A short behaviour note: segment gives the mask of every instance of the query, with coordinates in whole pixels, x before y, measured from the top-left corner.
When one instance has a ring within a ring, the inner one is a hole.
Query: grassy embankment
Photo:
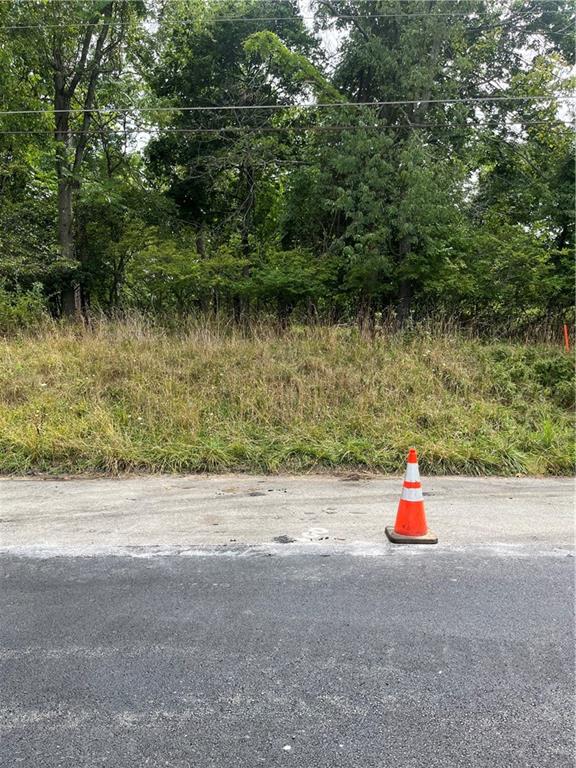
[[[448,334],[389,334],[373,340],[361,338],[355,330],[339,328],[295,328],[282,335],[256,328],[250,336],[209,326],[193,328],[176,335],[135,323],[101,323],[91,331],[57,326],[0,340],[0,471],[16,473],[35,471],[58,473],[140,471],[224,471],[275,472],[359,467],[378,472],[401,472],[407,447],[417,445],[425,473],[507,474],[569,474],[572,470],[572,360],[557,346],[484,343]]]

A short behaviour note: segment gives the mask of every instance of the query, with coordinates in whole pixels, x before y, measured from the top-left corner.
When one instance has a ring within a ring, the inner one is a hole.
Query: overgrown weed
[[[571,358],[555,345],[481,341],[452,327],[430,324],[399,331],[387,326],[367,335],[352,326],[293,326],[285,331],[264,319],[243,326],[220,318],[183,320],[177,328],[137,315],[117,321],[94,317],[89,325],[47,323],[32,333],[23,332],[0,341],[3,364],[0,374],[0,470],[4,472],[197,472],[204,471],[289,472],[363,467],[374,472],[399,472],[409,445],[417,445],[425,473],[502,474],[571,474],[573,466],[573,367]]]

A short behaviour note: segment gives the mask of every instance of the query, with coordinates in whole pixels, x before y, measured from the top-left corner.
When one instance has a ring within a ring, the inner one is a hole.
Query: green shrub
[[[10,292],[0,285],[0,333],[7,333],[18,329],[29,328],[34,326],[47,317],[47,308],[41,284],[35,283],[31,291],[17,292]]]
[[[573,361],[568,355],[561,357],[547,358],[536,361],[534,365],[534,371],[539,384],[544,387],[551,399],[559,405],[563,407],[570,408],[574,407],[576,400],[574,381]]]

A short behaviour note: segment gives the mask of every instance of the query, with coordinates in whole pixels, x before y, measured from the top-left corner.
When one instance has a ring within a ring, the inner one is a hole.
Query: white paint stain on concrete
[[[0,552],[40,557],[113,555],[139,557],[174,555],[197,557],[249,557],[261,554],[281,556],[316,552],[318,546],[328,553],[346,552],[356,557],[429,556],[431,552],[461,551],[465,548],[483,549],[489,555],[520,557],[525,552],[561,556],[574,545],[573,480],[564,478],[423,478],[428,522],[440,537],[438,546],[393,546],[386,541],[384,527],[393,523],[401,486],[401,479],[376,477],[349,483],[328,475],[270,477],[218,476],[171,477],[155,476],[108,479],[48,480],[0,478]],[[293,540],[288,544],[274,543],[275,539]]]

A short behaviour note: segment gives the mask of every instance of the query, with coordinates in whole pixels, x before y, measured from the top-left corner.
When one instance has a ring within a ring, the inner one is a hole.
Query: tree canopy
[[[573,5],[569,0],[318,0],[301,8],[295,0],[8,0],[0,4],[0,280],[3,297],[34,293],[57,315],[137,309],[165,314],[216,311],[237,318],[261,312],[275,313],[283,323],[291,316],[371,323],[378,312],[392,312],[401,323],[415,313],[446,311],[465,321],[530,323],[553,313],[568,314],[572,305],[574,236]]]

